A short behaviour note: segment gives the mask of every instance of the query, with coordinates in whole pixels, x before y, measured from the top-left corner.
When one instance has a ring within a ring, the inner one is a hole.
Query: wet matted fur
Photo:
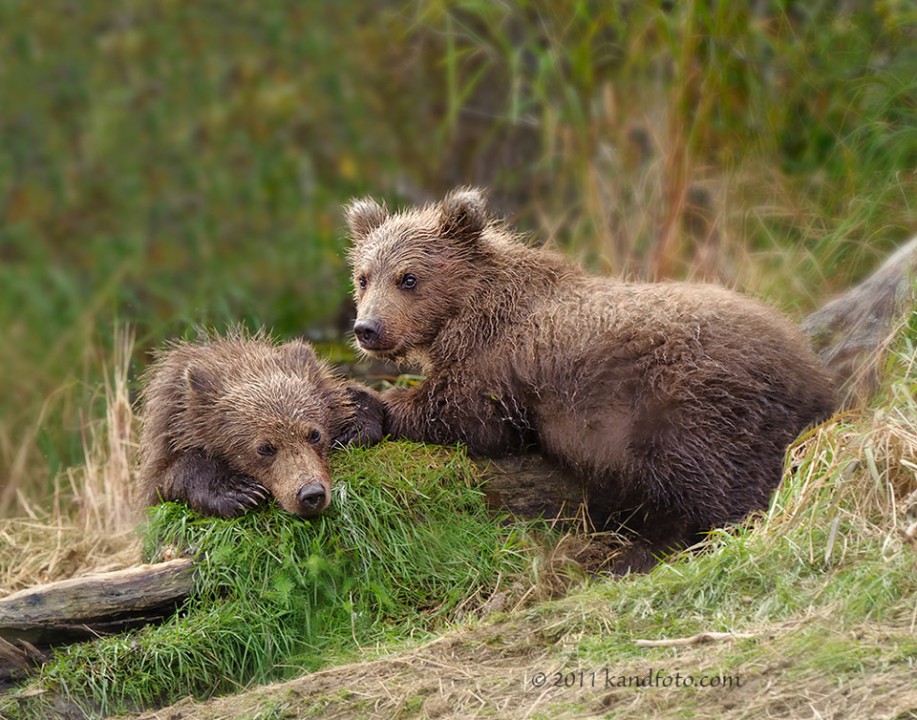
[[[382,439],[382,407],[377,392],[339,377],[317,358],[311,346],[299,339],[278,345],[262,333],[251,336],[236,328],[224,336],[209,334],[196,343],[175,342],[162,351],[146,374],[142,394],[139,480],[143,501],[151,505],[161,500],[183,500],[201,513],[229,517],[238,515],[272,494],[286,511],[311,516],[325,509],[330,501],[331,481],[327,455],[333,445],[358,441],[369,445]]]
[[[360,347],[374,356],[420,364],[427,378],[413,389],[395,388],[384,393],[387,434],[433,443],[464,442],[475,455],[497,456],[533,445],[586,480],[591,519],[606,528],[627,527],[639,540],[617,569],[646,569],[659,552],[691,542],[701,531],[739,520],[749,512],[765,508],[780,479],[786,446],[806,427],[831,414],[835,390],[799,330],[777,311],[755,300],[716,286],[684,283],[637,284],[590,276],[555,253],[525,246],[511,231],[488,217],[483,191],[460,187],[440,203],[392,214],[370,198],[354,200],[345,210],[352,237],[351,260],[358,314],[355,330]]]

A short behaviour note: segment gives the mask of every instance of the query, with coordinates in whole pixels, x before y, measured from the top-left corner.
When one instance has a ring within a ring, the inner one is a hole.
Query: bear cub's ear
[[[280,350],[292,369],[300,372],[309,373],[315,370],[318,365],[318,360],[312,347],[308,344],[300,340],[292,340],[280,346]]]
[[[191,394],[196,396],[210,398],[218,394],[221,386],[220,380],[217,374],[210,369],[191,364],[184,370],[184,377],[185,383]]]
[[[370,197],[354,199],[346,205],[344,210],[347,223],[354,240],[361,240],[368,236],[372,231],[382,225],[388,217],[387,210]]]
[[[444,238],[468,241],[475,241],[488,223],[485,192],[481,188],[461,187],[453,190],[442,200],[440,213],[441,233]]]

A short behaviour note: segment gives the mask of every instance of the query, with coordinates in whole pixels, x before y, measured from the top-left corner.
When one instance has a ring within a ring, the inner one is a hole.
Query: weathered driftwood
[[[22,649],[22,642],[37,646],[55,645],[124,629],[161,619],[172,611],[177,603],[189,594],[193,579],[193,562],[186,557],[156,564],[138,566],[119,571],[95,574],[46,584],[26,589],[0,599],[0,638],[8,641],[2,648],[11,653],[10,644],[15,643]]]
[[[571,474],[565,472],[536,453],[496,459],[475,461],[487,481],[484,490],[490,505],[506,510],[515,515],[529,518],[542,517],[548,520],[559,519],[569,521],[583,521],[584,489],[582,481]]]
[[[25,678],[32,669],[45,663],[50,658],[47,654],[26,641],[18,640],[13,644],[0,637],[0,693],[4,690],[10,682],[17,681]]]
[[[896,252],[869,278],[807,317],[800,326],[810,339],[820,359],[836,376],[841,387],[845,404],[849,405],[868,398],[875,391],[882,351],[896,323],[913,305],[914,278],[917,274],[917,236]]]

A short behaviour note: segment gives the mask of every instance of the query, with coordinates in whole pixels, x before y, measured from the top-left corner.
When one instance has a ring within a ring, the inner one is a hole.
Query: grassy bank
[[[917,466],[917,308],[898,327],[885,363],[881,388],[868,406],[847,412],[808,432],[790,450],[784,481],[767,512],[738,527],[713,532],[700,550],[671,558],[647,575],[623,578],[594,577],[570,588],[562,600],[538,600],[537,584],[554,571],[548,561],[559,538],[539,525],[509,523],[486,505],[478,473],[460,450],[396,443],[339,453],[335,460],[335,503],[331,514],[307,522],[268,508],[231,521],[199,518],[178,504],[155,507],[145,531],[149,559],[190,547],[200,562],[195,593],[177,616],[164,625],[73,647],[61,653],[35,680],[0,700],[5,716],[24,718],[137,711],[192,695],[201,703],[185,701],[167,711],[172,718],[353,717],[372,712],[409,717],[578,717],[585,711],[616,717],[793,716],[804,708],[864,717],[903,717],[917,709],[912,680],[917,654]],[[649,673],[654,677],[733,678],[730,688],[632,684]],[[289,677],[287,683],[246,690],[251,685]],[[721,632],[710,645],[697,637]],[[229,692],[229,700],[206,700]]]
[[[765,514],[740,527],[713,533],[702,550],[670,559],[645,576],[591,579],[562,598],[466,621],[428,639],[365,648],[353,657],[364,662],[328,668],[285,682],[202,703],[184,702],[167,710],[173,720],[306,717],[347,718],[374,715],[411,718],[547,718],[798,717],[802,715],[907,719],[917,713],[917,692],[912,681],[917,654],[917,466],[917,308],[900,329],[884,370],[884,383],[870,406],[837,417],[806,435],[791,449],[785,481]]]
[[[476,471],[461,451],[429,448],[405,443],[391,443],[369,450],[339,452],[333,464],[336,480],[333,511],[309,522],[270,507],[231,521],[197,517],[183,506],[168,504],[155,507],[145,530],[147,559],[156,560],[162,553],[191,552],[198,562],[194,592],[175,618],[160,626],[76,646],[60,653],[43,671],[33,687],[45,692],[22,703],[4,700],[4,717],[45,717],[63,702],[94,716],[173,702],[188,694],[204,698],[312,670],[354,655],[358,648],[401,643],[410,638],[426,637],[464,617],[473,617],[496,592],[505,594],[516,579],[532,576],[539,561],[535,539],[525,524],[508,524],[488,511]]]

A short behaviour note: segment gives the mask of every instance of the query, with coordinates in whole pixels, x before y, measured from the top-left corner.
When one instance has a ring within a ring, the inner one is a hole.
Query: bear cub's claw
[[[263,503],[271,494],[265,487],[249,476],[240,474],[234,474],[223,477],[218,494],[199,495],[189,500],[189,504],[199,513],[227,518],[233,518],[239,516]]]

